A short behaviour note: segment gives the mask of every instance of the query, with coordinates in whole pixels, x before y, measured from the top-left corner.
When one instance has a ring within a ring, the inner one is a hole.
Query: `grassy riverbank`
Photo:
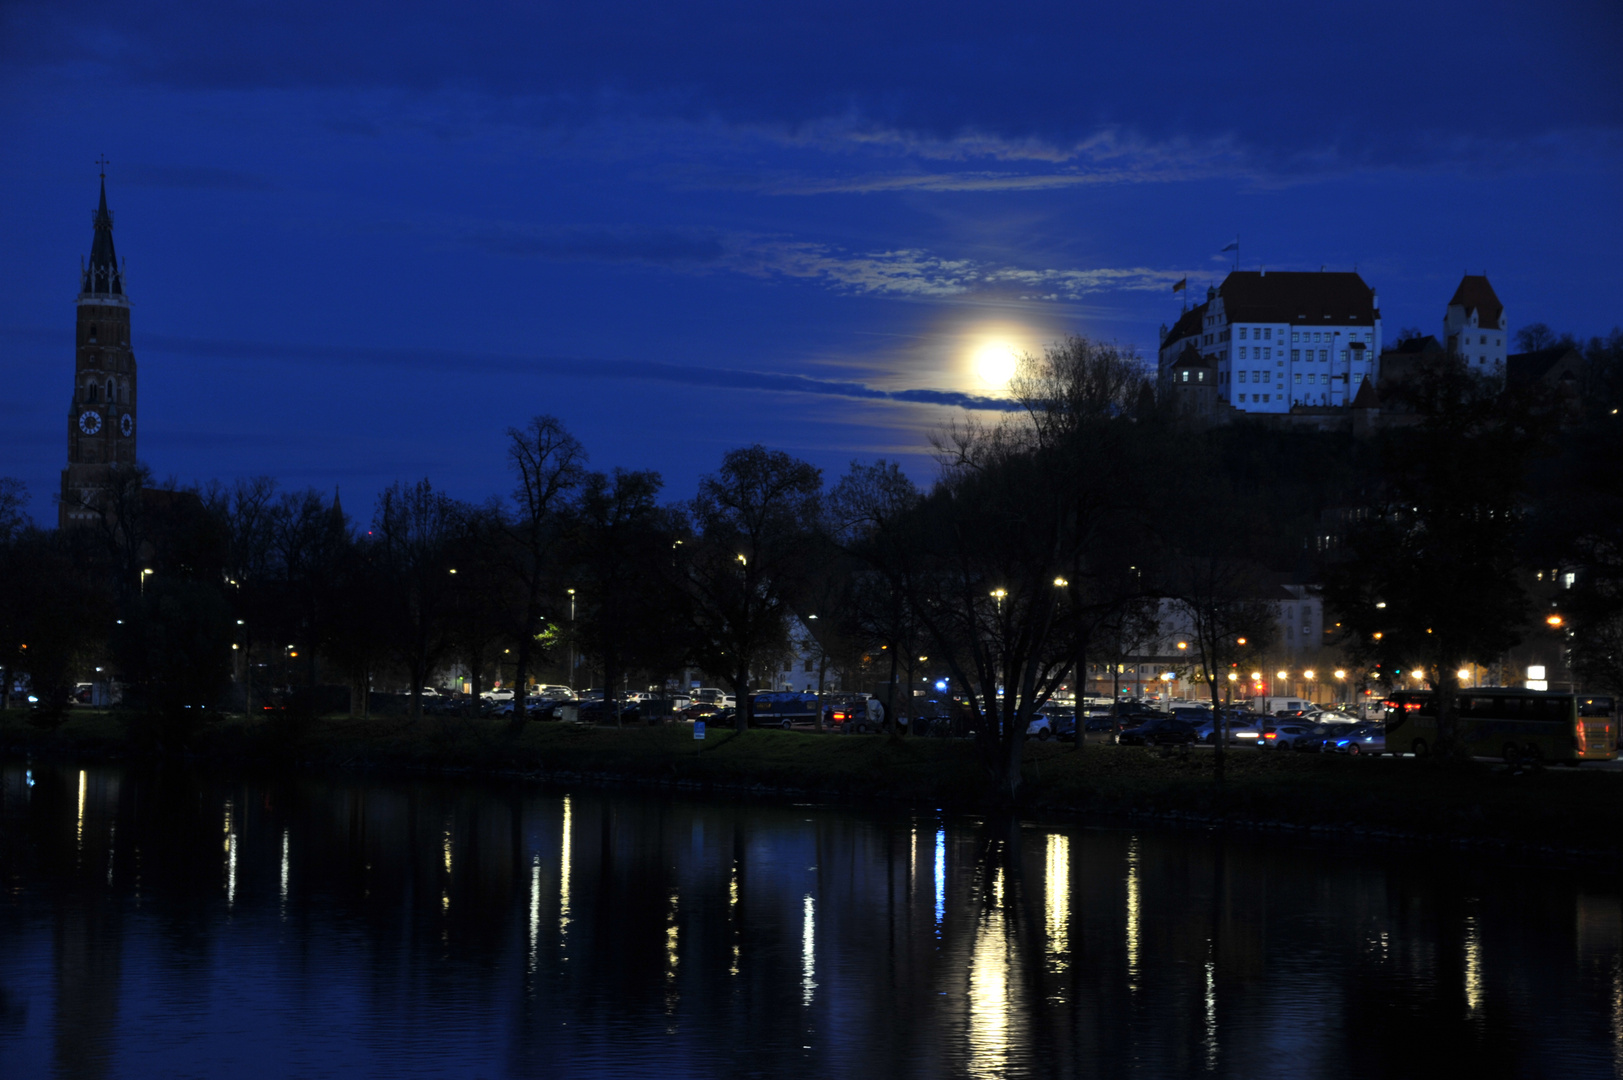
[[[1164,753],[1140,748],[1033,743],[1027,748],[1023,813],[1107,816],[1142,815],[1278,829],[1324,828],[1334,835],[1499,843],[1524,851],[1583,852],[1616,859],[1623,847],[1623,773],[1552,768],[1513,775],[1498,766],[1237,750],[1230,753],[1226,783],[1214,783],[1210,751]],[[323,718],[298,731],[262,718],[228,717],[198,729],[186,740],[184,753],[199,759],[246,766],[368,769],[519,776],[550,780],[658,784],[699,791],[776,793],[834,801],[893,802],[973,811],[991,805],[984,777],[969,742],[780,732],[715,730],[698,742],[687,725],[617,729],[534,722],[516,737],[498,722],[459,719]],[[150,735],[117,713],[76,712],[55,728],[43,727],[28,713],[0,714],[0,750],[67,757],[119,759],[152,752]]]

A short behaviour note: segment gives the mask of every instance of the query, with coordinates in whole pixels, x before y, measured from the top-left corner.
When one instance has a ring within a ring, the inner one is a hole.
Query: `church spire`
[[[106,158],[97,161],[102,166],[100,200],[93,219],[93,243],[88,263],[82,270],[81,295],[119,297],[124,295],[122,273],[115,254],[112,234],[113,219],[107,205],[105,186],[105,170]]]

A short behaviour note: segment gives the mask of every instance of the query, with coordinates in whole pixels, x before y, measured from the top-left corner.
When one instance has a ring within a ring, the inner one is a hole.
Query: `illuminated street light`
[[[1315,680],[1315,670],[1309,669],[1303,672],[1303,678],[1310,682]]]
[[[1468,680],[1471,676],[1471,669],[1463,668],[1458,670],[1456,674],[1458,679],[1462,682]]]
[[[1251,680],[1254,682],[1260,682],[1262,678],[1262,675],[1260,671],[1255,671],[1251,673]]]
[[[1238,676],[1237,673],[1230,671],[1227,676],[1229,681],[1234,682],[1238,680]]]
[[[1281,680],[1285,680],[1288,676],[1288,672],[1284,670],[1280,670],[1276,672],[1276,677]]]
[[[1563,625],[1564,620],[1561,615],[1552,613],[1545,620],[1547,624],[1553,628],[1557,628]]]
[[[1054,586],[1059,587],[1066,587],[1069,583],[1063,576],[1056,576],[1053,581]]]
[[[1188,647],[1188,643],[1185,641],[1180,641],[1176,643],[1176,648],[1181,651],[1185,651]]]
[[[1346,671],[1343,669],[1337,669],[1334,673],[1334,677],[1338,680],[1343,680],[1346,676]]]

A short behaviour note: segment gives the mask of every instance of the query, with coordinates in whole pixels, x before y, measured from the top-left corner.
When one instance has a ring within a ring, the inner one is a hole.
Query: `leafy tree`
[[[788,614],[806,580],[811,552],[821,513],[821,473],[816,467],[783,453],[756,445],[726,453],[719,471],[700,480],[698,495],[687,508],[695,529],[694,541],[686,545],[686,579],[693,605],[696,659],[708,670],[724,674],[738,698],[737,725],[741,732],[749,727],[751,675],[767,655],[785,649],[788,639]]]
[[[667,671],[681,665],[684,639],[681,629],[686,609],[672,573],[676,537],[669,516],[656,503],[663,481],[657,472],[615,470],[612,475],[589,473],[582,486],[572,528],[569,560],[577,582],[577,622],[581,644],[602,663],[605,691],[611,696],[629,670]]]
[[[858,642],[884,645],[889,667],[885,728],[893,737],[897,732],[895,695],[900,657],[915,655],[924,628],[917,614],[920,546],[909,533],[923,495],[895,463],[880,460],[872,465],[853,464],[831,493],[828,503],[831,534],[843,553],[858,560],[868,572],[851,572],[843,582],[836,576],[839,565],[831,553],[820,560],[820,581],[824,591],[841,590],[842,619],[822,629]],[[820,604],[825,620],[833,606],[825,602]]]
[[[1388,433],[1384,447],[1386,489],[1368,517],[1350,532],[1346,558],[1327,569],[1324,600],[1350,632],[1353,655],[1380,663],[1387,671],[1421,669],[1438,698],[1439,753],[1458,753],[1457,670],[1466,660],[1481,662],[1498,656],[1517,642],[1528,617],[1528,600],[1518,581],[1516,556],[1523,525],[1527,472],[1534,455],[1546,444],[1553,418],[1547,403],[1531,392],[1507,395],[1453,362],[1423,376],[1414,386],[1414,406],[1420,419],[1416,426]]]
[[[90,529],[42,530],[28,526],[0,540],[0,674],[5,680],[0,706],[9,707],[10,687],[18,674],[26,674],[46,716],[59,717],[70,693],[76,671],[103,648],[114,617],[106,584],[105,549]]]

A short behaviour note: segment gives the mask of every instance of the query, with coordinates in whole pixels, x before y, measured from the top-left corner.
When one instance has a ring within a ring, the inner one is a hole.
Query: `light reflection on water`
[[[1614,884],[1463,859],[1336,852],[1185,834],[1020,826],[1019,822],[675,800],[664,796],[444,783],[303,779],[224,785],[186,775],[45,768],[0,767],[0,1076],[471,1076],[1306,1077],[1623,1075],[1623,908]]]

